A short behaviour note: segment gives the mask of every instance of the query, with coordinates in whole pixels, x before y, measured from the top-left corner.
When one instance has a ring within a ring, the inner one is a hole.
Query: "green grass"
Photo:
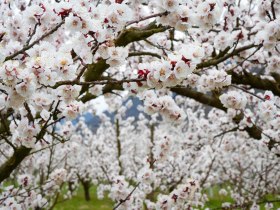
[[[109,199],[105,197],[103,200],[101,200],[97,199],[96,192],[96,187],[94,186],[93,185],[90,189],[91,199],[90,201],[86,201],[84,197],[84,193],[82,187],[79,187],[79,188],[76,195],[71,198],[70,200],[65,200],[67,201],[60,202],[55,206],[54,210],[112,210],[113,208],[114,203]],[[61,198],[58,200],[60,201],[63,199]]]
[[[205,208],[208,208],[213,209],[218,208],[222,206],[222,203],[228,202],[234,204],[234,200],[228,195],[227,196],[221,195],[219,194],[219,190],[223,188],[225,189],[228,187],[225,185],[217,185],[203,191],[208,195],[209,201],[205,203]],[[267,195],[263,200],[273,201],[274,200],[280,200],[280,198],[276,195]],[[280,208],[280,202],[276,202],[272,204],[274,205],[273,209],[275,209]],[[265,210],[265,203],[260,205],[260,210]],[[239,208],[235,208],[234,210],[243,210],[244,208],[243,209]]]
[[[227,196],[221,195],[219,194],[219,190],[223,187],[222,186],[217,186],[219,185],[212,187],[203,191],[208,195],[209,201],[205,203],[205,205],[206,207],[211,209],[219,207],[221,207],[222,203],[229,202],[229,203],[233,203],[233,199],[228,195]]]

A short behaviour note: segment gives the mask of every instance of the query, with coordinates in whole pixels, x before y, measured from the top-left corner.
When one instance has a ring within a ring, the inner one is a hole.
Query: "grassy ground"
[[[77,195],[76,195],[70,200],[65,201],[57,204],[54,210],[112,210],[114,205],[114,204],[110,199],[106,198],[102,200],[98,200],[96,196],[96,187],[91,187],[91,201],[87,202],[84,198],[83,189],[80,187],[78,190]],[[214,209],[218,207],[221,207],[222,202],[233,202],[233,201],[230,197],[226,196],[219,195],[220,186],[216,186],[209,189],[205,190],[209,197],[209,201],[206,203],[206,207],[210,209]],[[275,200],[277,196],[267,196],[268,201],[269,200]],[[274,209],[280,208],[280,203],[274,203]],[[262,205],[260,210],[265,210],[264,205]]]
[[[222,203],[228,202],[233,204],[234,202],[234,200],[229,196],[220,195],[219,192],[219,191],[221,188],[221,186],[215,186],[208,189],[206,189],[205,192],[208,196],[209,200],[205,205],[206,205],[205,208],[214,209],[218,208],[222,206]],[[277,200],[280,201],[280,197],[276,195],[268,195],[262,200],[275,201]],[[273,203],[274,207],[273,210],[280,208],[280,202],[277,202]],[[260,205],[260,210],[265,210],[265,203],[264,203]],[[236,208],[233,210],[243,210],[247,208],[245,208]],[[227,188],[224,186],[223,186],[223,187]]]
[[[109,199],[107,198],[102,199],[104,200],[98,200],[96,196],[96,189],[95,187],[91,187],[90,189],[91,199],[90,201],[85,201],[85,200],[82,187],[81,186],[78,190],[77,195],[76,195],[71,199],[57,204],[54,210],[112,210],[113,208],[114,203]]]
[[[213,209],[219,207],[221,207],[222,203],[227,202],[233,203],[233,199],[228,196],[221,195],[220,196],[219,191],[221,188],[220,186],[217,186],[213,187],[209,188],[211,189],[206,189],[205,192],[208,195],[209,201],[205,204],[207,208]]]

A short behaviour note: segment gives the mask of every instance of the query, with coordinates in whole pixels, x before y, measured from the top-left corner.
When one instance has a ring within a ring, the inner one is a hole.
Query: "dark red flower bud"
[[[185,17],[180,19],[182,20],[180,21],[184,22],[188,22],[188,17]]]
[[[210,5],[209,3],[210,9],[210,11],[213,11],[216,5],[215,3],[211,3]]]
[[[265,100],[270,100],[272,98],[268,95],[265,95]]]
[[[184,61],[190,68],[190,64],[191,60],[186,58],[183,56],[182,56],[181,60]]]
[[[174,69],[177,63],[177,61],[172,61],[170,62],[172,66],[172,71]]]
[[[140,78],[147,79],[147,75],[151,72],[149,70],[145,69],[143,70],[138,70],[138,78]]]
[[[175,203],[177,201],[178,197],[178,195],[174,194],[173,193],[172,198],[174,201]]]

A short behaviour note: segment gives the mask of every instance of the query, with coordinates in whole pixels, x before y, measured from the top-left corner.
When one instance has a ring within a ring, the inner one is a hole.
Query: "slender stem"
[[[160,59],[161,59],[161,56],[159,54],[150,52],[132,52],[130,53],[129,53],[128,57],[139,56],[149,56],[156,57]]]
[[[157,17],[165,16],[169,14],[170,13],[166,11],[164,12],[155,14],[144,17],[137,20],[132,21],[128,22],[127,21],[126,27],[135,23],[138,23],[142,21],[147,20],[152,18]]]
[[[6,57],[4,61],[4,62],[12,59],[28,50],[45,38],[52,34],[56,31],[63,25],[65,21],[64,20],[48,32],[27,46],[25,46],[20,50],[11,55]]]
[[[259,99],[262,101],[267,101],[265,99],[247,90],[243,88],[236,85],[232,85],[234,84],[230,85],[230,86],[241,90]],[[280,107],[276,104],[274,103],[275,106],[280,109]]]
[[[32,32],[29,37],[29,38],[26,43],[24,47],[28,46],[31,40],[35,34],[38,26],[39,26],[39,23],[36,23]]]
[[[54,89],[55,89],[59,87],[59,86],[66,85],[98,85],[115,84],[119,84],[133,82],[147,81],[144,79],[132,79],[114,80],[112,79],[110,80],[96,81],[82,82],[74,80],[75,81],[62,81],[58,82],[53,86],[49,86]]]
[[[141,182],[138,182],[137,184],[133,189],[127,196],[124,200],[121,199],[117,205],[112,209],[114,210],[118,209],[117,208],[128,200],[130,199],[130,197],[136,189],[137,189]]]

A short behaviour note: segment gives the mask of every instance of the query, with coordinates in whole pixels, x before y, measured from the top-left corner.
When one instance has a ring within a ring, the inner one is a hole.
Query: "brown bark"
[[[27,148],[22,146],[18,148],[14,151],[14,153],[5,163],[0,166],[0,183],[1,183],[10,176],[10,175],[20,164],[24,159],[24,158],[28,156],[31,150],[31,148]]]
[[[119,175],[122,175],[123,167],[122,168],[122,163],[120,159],[122,151],[121,148],[120,133],[120,128],[119,121],[117,118],[116,123],[116,133],[117,149],[117,154],[118,164],[120,169],[119,171]]]
[[[83,181],[81,182],[83,187],[85,200],[88,201],[92,200],[91,199],[90,194],[90,189],[91,185],[90,187],[90,181]]]
[[[220,109],[224,111],[227,111],[227,108],[224,107],[218,98],[212,95],[209,95],[198,92],[189,88],[172,88],[171,90],[176,93],[180,95],[188,97],[193,99],[203,104],[207,105]],[[247,127],[244,129],[250,136],[251,137],[257,139],[261,139],[261,137],[262,131],[254,125],[251,127]],[[237,124],[243,119],[244,115],[237,116],[234,120]]]
[[[142,40],[147,38],[157,33],[163,32],[169,29],[169,27],[164,27],[160,25],[159,26],[155,23],[157,22],[153,22],[148,25],[144,27],[140,28],[135,28],[133,27],[122,31],[119,36],[115,41],[115,46],[125,46],[133,42]],[[85,79],[85,81],[89,82],[90,81],[98,80],[106,70],[110,67],[106,62],[106,60],[101,58],[100,60],[95,63],[88,65],[87,69],[84,75]],[[85,93],[88,89],[89,87],[88,85],[84,85],[81,91],[81,94]]]
[[[276,82],[275,81],[263,78],[259,75],[244,71],[241,75],[239,72],[239,74],[233,71],[230,71],[229,74],[232,75],[232,83],[236,84],[247,85],[251,86],[251,88],[259,89],[264,90],[268,90],[272,91],[275,95],[280,96],[280,83]],[[279,75],[274,74],[274,78],[277,79],[278,79]]]

